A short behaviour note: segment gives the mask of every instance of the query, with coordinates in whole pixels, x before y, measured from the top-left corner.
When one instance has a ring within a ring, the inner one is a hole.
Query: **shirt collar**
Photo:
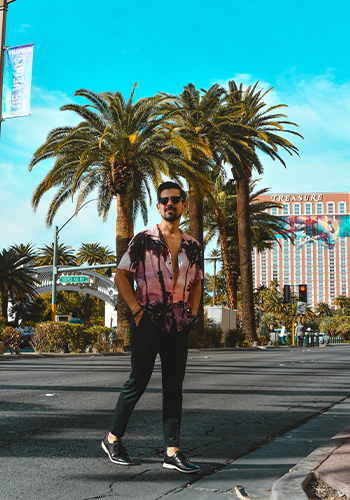
[[[163,241],[163,238],[161,238],[160,232],[157,224],[156,224],[153,226],[147,231],[149,235],[153,236],[161,241]],[[187,244],[190,242],[191,238],[189,235],[180,229],[181,235],[181,244]]]

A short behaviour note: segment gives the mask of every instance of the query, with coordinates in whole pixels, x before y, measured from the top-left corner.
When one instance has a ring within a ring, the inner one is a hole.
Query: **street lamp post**
[[[6,19],[7,15],[8,5],[17,0],[0,0],[0,135],[1,133],[1,124],[3,120],[2,117],[2,103],[3,85],[5,50],[5,45],[6,23]]]
[[[71,221],[84,206],[93,201],[97,201],[97,197],[96,199],[92,199],[81,205],[79,209],[59,228],[55,226],[54,242],[53,255],[53,259],[52,282],[52,300],[51,315],[51,319],[54,323],[56,315],[56,292],[58,269],[58,235],[61,230]]]

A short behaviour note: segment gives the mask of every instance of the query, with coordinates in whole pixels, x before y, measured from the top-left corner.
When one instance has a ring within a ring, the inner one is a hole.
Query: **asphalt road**
[[[189,353],[188,367],[184,387],[184,410],[182,428],[182,448],[186,455],[201,466],[202,474],[194,477],[162,468],[163,445],[161,408],[162,404],[160,364],[157,360],[153,376],[146,392],[136,407],[130,421],[124,441],[136,464],[129,468],[118,466],[110,462],[99,444],[108,428],[118,394],[129,373],[130,357],[85,355],[81,356],[18,357],[0,356],[0,448],[1,500],[25,499],[30,500],[84,500],[102,498],[157,500],[174,490],[216,470],[231,461],[265,444],[274,438],[297,426],[350,395],[350,345],[336,345],[311,349],[281,348],[267,350],[193,351]]]

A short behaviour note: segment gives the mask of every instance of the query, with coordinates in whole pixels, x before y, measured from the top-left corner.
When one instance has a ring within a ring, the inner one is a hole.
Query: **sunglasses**
[[[159,198],[159,203],[165,206],[168,204],[169,200],[170,199],[173,204],[176,205],[182,200],[181,196],[173,196],[169,197],[163,197]]]

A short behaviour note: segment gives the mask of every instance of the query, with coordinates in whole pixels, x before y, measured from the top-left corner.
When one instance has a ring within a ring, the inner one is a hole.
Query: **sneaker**
[[[108,455],[111,462],[122,465],[126,465],[128,466],[133,464],[133,463],[121,441],[121,440],[112,442],[114,443],[109,443],[108,438],[107,439],[108,433],[102,441],[101,445],[103,449]]]
[[[169,469],[175,469],[183,473],[192,473],[201,471],[199,467],[189,462],[185,457],[180,451],[176,451],[174,455],[170,457],[165,452],[163,467]]]

